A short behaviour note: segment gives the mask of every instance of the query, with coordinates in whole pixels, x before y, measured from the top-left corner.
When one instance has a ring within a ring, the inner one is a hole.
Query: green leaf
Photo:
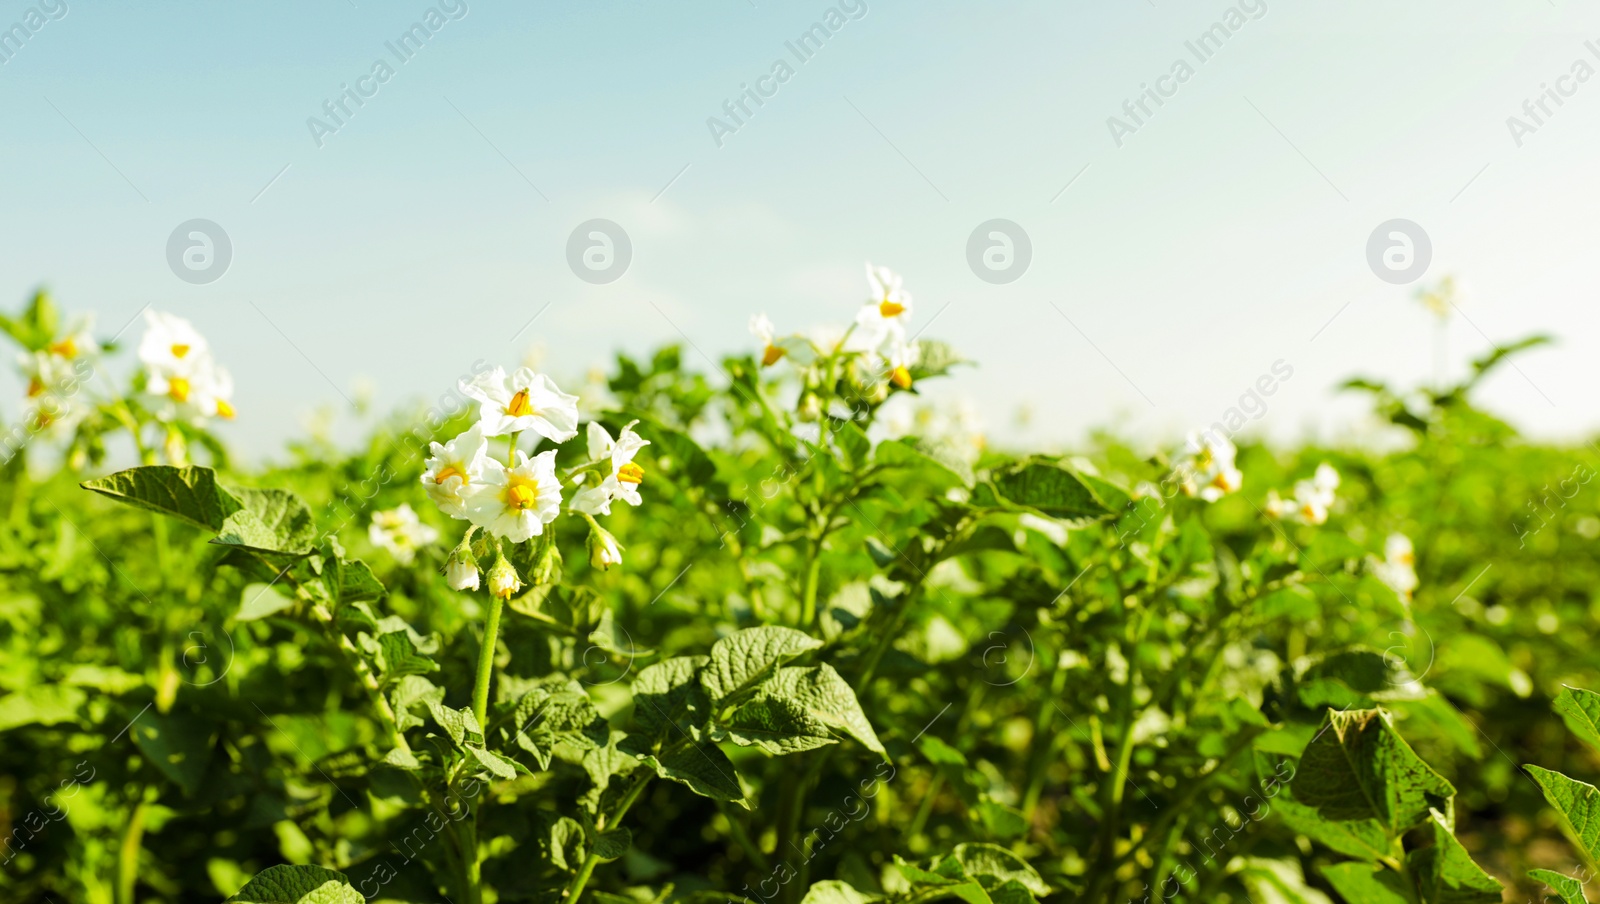
[[[1563,904],[1588,904],[1584,889],[1584,884],[1575,878],[1551,870],[1535,869],[1528,872],[1528,876],[1545,884],[1553,890],[1561,897]]]
[[[864,894],[849,884],[839,880],[825,880],[812,884],[800,904],[868,904],[877,897]]]
[[[731,697],[751,689],[785,662],[822,645],[820,641],[800,631],[780,626],[761,626],[742,630],[717,641],[710,650],[710,660],[701,674],[701,681],[715,706],[721,706]]]
[[[711,704],[697,676],[709,659],[704,656],[684,656],[664,660],[642,669],[633,683],[634,718],[646,734],[659,740],[675,741],[691,727],[702,726],[711,714]],[[678,731],[670,731],[674,725]]]
[[[317,533],[310,510],[298,497],[288,491],[273,489],[239,489],[229,491],[243,508],[230,515],[218,529],[219,536],[211,542],[221,545],[237,546],[260,552],[297,556],[308,555]]]
[[[862,429],[853,422],[830,418],[828,428],[831,432],[838,448],[842,451],[851,470],[857,470],[865,464],[871,452],[871,442]]]
[[[886,752],[862,709],[851,687],[829,664],[810,667],[783,667],[761,687],[761,695],[785,699],[796,704],[812,717],[831,728],[851,736],[873,752],[886,757]]]
[[[1305,749],[1292,784],[1294,799],[1314,809],[1320,818],[1337,822],[1375,820],[1388,838],[1394,839],[1427,820],[1431,809],[1442,806],[1456,793],[1453,786],[1418,757],[1394,729],[1386,712],[1379,709],[1328,712],[1322,728]]]
[[[1298,861],[1260,858],[1246,858],[1244,867],[1236,874],[1249,892],[1247,900],[1255,904],[1331,904],[1331,900],[1324,893],[1307,885]]]
[[[1529,765],[1524,767],[1539,786],[1548,802],[1559,812],[1565,829],[1573,840],[1587,855],[1591,862],[1600,862],[1600,791],[1594,786],[1568,777],[1558,772]]]
[[[624,856],[632,845],[631,831],[623,826],[601,832],[596,838],[592,850],[593,855],[602,862],[608,862],[616,860]]]
[[[381,673],[384,681],[391,681],[409,675],[424,674],[438,670],[439,666],[435,661],[419,652],[407,631],[393,631],[381,635],[376,642]]]
[[[638,757],[657,772],[658,776],[684,784],[696,793],[712,799],[736,803],[749,809],[743,790],[737,781],[735,767],[721,749],[712,744],[696,744],[691,742],[684,746],[678,746],[660,756],[645,754]]]
[[[1332,866],[1322,866],[1321,872],[1346,904],[1413,904],[1413,898],[1407,894],[1403,878],[1396,872],[1387,868],[1359,862],[1348,862]]]
[[[505,780],[511,780],[516,778],[518,773],[514,764],[510,761],[493,752],[481,747],[469,746],[465,749],[484,769],[497,778]]]
[[[947,490],[959,486],[970,487],[973,483],[972,467],[947,449],[928,445],[914,438],[904,438],[880,442],[873,451],[873,461],[884,468],[904,470],[903,483],[933,494],[941,494]]]
[[[1563,719],[1570,731],[1580,739],[1600,752],[1600,694],[1579,688],[1564,687],[1553,702],[1553,708]]]
[[[755,746],[772,755],[795,753],[837,743],[827,724],[813,716],[799,701],[762,694],[737,707],[728,718],[717,723],[712,734],[712,741],[726,740],[742,746]]]
[[[278,865],[260,872],[238,892],[226,899],[225,904],[366,904],[363,895],[353,887],[347,877],[338,872],[312,865]]]
[[[241,591],[239,608],[234,617],[238,621],[249,621],[262,619],[294,606],[297,601],[293,596],[282,593],[273,585],[265,583],[249,583]]]
[[[214,472],[209,468],[153,465],[133,468],[81,483],[82,487],[127,504],[164,514],[212,531],[220,530],[225,520],[241,508],[241,503],[231,494],[216,484]]]
[[[1070,520],[1102,518],[1112,513],[1076,474],[1059,464],[1043,459],[1031,459],[1013,468],[995,475],[989,484],[1003,501],[1035,510],[1046,516]],[[979,504],[979,494],[974,494],[974,503]]]
[[[1019,856],[1000,846],[986,843],[967,843],[956,846],[952,852],[953,857],[959,862],[967,875],[979,879],[986,888],[997,886],[1007,881],[1016,881],[1034,895],[1046,895],[1051,889],[1034,869]]]
[[[1407,865],[1416,878],[1426,904],[1498,904],[1501,900],[1502,885],[1479,867],[1455,837],[1441,813],[1436,810],[1429,815],[1434,845],[1412,851],[1407,858]]]
[[[130,731],[132,739],[147,759],[165,776],[179,786],[185,796],[192,797],[199,791],[212,756],[215,740],[211,726],[195,717],[175,712],[166,714],[150,711],[137,718]]]

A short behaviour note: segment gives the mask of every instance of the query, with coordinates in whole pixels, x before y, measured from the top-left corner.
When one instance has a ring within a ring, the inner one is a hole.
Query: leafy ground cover
[[[43,292],[0,324],[21,348],[28,397],[5,435],[0,502],[0,892],[7,901],[469,902],[847,904],[1087,902],[1583,902],[1600,849],[1600,681],[1600,510],[1591,487],[1600,449],[1533,444],[1470,401],[1475,384],[1528,342],[1495,349],[1460,386],[1411,391],[1353,379],[1400,441],[1389,450],[1236,446],[1223,424],[1170,449],[1139,448],[1105,435],[1069,455],[989,448],[948,411],[899,407],[928,381],[960,377],[959,350],[922,337],[899,278],[877,269],[853,324],[829,336],[784,335],[757,317],[751,350],[702,373],[667,347],[647,361],[620,357],[603,380],[571,396],[542,374],[488,364],[464,375],[430,410],[397,415],[354,451],[306,440],[258,468],[234,467],[210,427],[234,415],[231,378],[189,323],[152,313],[131,357],[62,316]],[[118,355],[138,359],[131,382],[109,375]]]

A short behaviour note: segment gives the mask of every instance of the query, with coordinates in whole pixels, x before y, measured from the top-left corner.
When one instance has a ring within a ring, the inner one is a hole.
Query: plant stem
[[[116,904],[134,904],[134,895],[137,881],[138,861],[148,804],[144,797],[144,788],[140,786],[139,800],[130,817],[122,838],[117,861]]]
[[[608,819],[596,824],[597,831],[614,826],[621,821],[653,776],[645,775],[638,780]],[[576,904],[599,861],[598,854],[591,852],[580,869],[564,900],[564,904]]]
[[[500,596],[491,595],[483,639],[479,655],[476,680],[473,695],[473,710],[481,730],[487,726],[486,716],[489,688],[491,681],[500,619],[504,601]]]

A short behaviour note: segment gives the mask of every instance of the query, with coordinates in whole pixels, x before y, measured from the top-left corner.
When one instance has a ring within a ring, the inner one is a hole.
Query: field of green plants
[[[1537,338],[1498,345],[1457,386],[1393,387],[1351,375],[1389,441],[1348,448],[1270,448],[1222,422],[1160,447],[1102,435],[1070,452],[995,448],[950,408],[915,400],[926,383],[962,379],[961,349],[924,336],[898,276],[869,268],[869,297],[838,300],[835,333],[787,335],[757,316],[747,352],[699,369],[669,346],[647,360],[624,357],[580,392],[512,362],[478,362],[426,410],[397,413],[355,449],[309,439],[237,467],[212,428],[234,416],[233,380],[191,323],[150,310],[115,342],[42,291],[0,320],[17,349],[27,391],[0,424],[0,900],[7,902],[405,902],[593,904],[1028,904],[1032,902],[1452,904],[1600,900],[1600,525],[1599,448],[1534,443],[1472,401],[1476,384]]]

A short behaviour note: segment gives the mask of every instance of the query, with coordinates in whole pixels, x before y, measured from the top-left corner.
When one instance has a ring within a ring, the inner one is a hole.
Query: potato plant
[[[546,374],[479,361],[427,411],[395,414],[355,451],[308,439],[272,467],[234,467],[213,426],[235,416],[231,379],[191,323],[151,312],[130,379],[109,372],[118,350],[41,294],[0,324],[22,349],[27,398],[7,436],[0,544],[0,889],[14,901],[450,902],[849,904],[1250,901],[1457,904],[1547,893],[1582,902],[1597,854],[1600,796],[1572,774],[1600,775],[1600,759],[1560,731],[1596,743],[1595,683],[1599,508],[1585,493],[1593,449],[1532,446],[1469,400],[1474,387],[1520,345],[1481,358],[1461,386],[1412,392],[1354,379],[1400,442],[1388,450],[1238,447],[1219,424],[1170,449],[1134,448],[1106,435],[1076,455],[994,449],[921,389],[961,374],[958,349],[918,335],[911,298],[894,273],[869,267],[868,297],[845,329],[804,337],[754,317],[752,348],[700,373],[669,346],[645,361],[625,357],[575,395]]]

